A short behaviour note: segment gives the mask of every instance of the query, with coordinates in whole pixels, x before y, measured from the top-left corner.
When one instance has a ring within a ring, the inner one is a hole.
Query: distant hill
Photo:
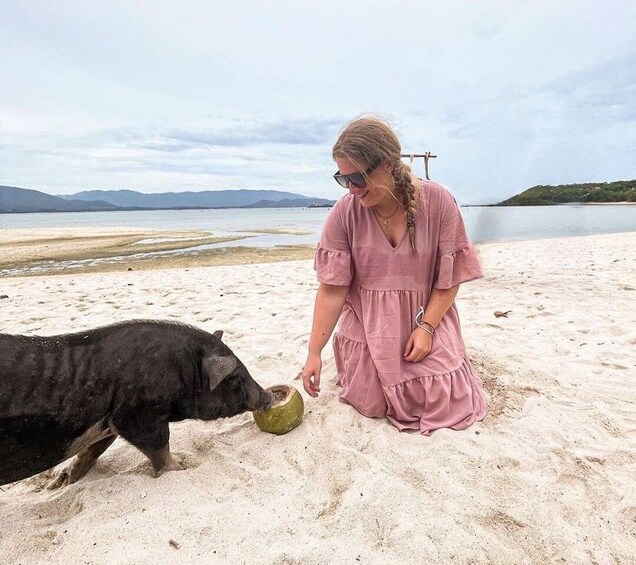
[[[540,185],[528,189],[495,205],[500,206],[531,206],[551,205],[568,203],[631,202],[636,202],[636,180],[599,183],[590,183],[547,186]]]
[[[225,208],[248,207],[302,207],[311,204],[333,204],[333,201],[280,191],[268,190],[231,190],[188,192],[171,192],[151,194],[142,193],[130,190],[97,190],[86,191],[63,197],[68,199],[89,201],[102,200],[121,207],[130,207],[160,209],[189,208]]]
[[[0,186],[0,213],[50,212],[104,211],[109,211],[121,209],[117,206],[107,202],[96,200],[89,202],[75,200],[71,199],[69,200],[34,190],[5,186]]]
[[[0,185],[0,213],[56,212],[102,211],[153,209],[228,208],[263,208],[321,206],[332,205],[334,201],[279,191],[263,190],[252,191],[248,190],[236,190],[172,193],[146,194],[128,190],[114,191],[87,191],[67,196],[54,196],[35,190]]]

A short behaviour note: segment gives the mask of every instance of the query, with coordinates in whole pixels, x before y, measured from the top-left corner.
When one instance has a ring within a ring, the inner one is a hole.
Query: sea
[[[202,230],[218,236],[246,236],[243,239],[205,246],[205,248],[240,246],[271,247],[282,245],[313,245],[317,242],[329,208],[270,208],[264,209],[218,209],[129,211],[61,213],[0,214],[0,228],[48,228],[119,227],[165,230]],[[462,207],[461,211],[470,239],[475,243],[566,237],[636,231],[636,205],[562,205],[558,206],[520,207]],[[281,233],[256,233],[260,230],[273,230]],[[204,246],[197,246],[198,251]]]

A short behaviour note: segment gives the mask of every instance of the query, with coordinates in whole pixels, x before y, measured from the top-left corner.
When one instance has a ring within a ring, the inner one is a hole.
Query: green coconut
[[[299,425],[302,421],[304,413],[304,403],[301,395],[294,387],[285,385],[277,385],[266,389],[273,397],[273,402],[271,407],[265,410],[257,410],[253,412],[254,420],[261,431],[281,435],[290,431]]]

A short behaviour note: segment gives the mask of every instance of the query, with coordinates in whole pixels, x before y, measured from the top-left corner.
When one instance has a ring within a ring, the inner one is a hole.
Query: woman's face
[[[364,188],[359,187],[350,182],[348,190],[354,197],[358,198],[360,203],[365,207],[369,208],[377,205],[383,202],[395,202],[390,193],[392,189],[393,185],[392,177],[387,165],[383,163],[369,174]],[[335,160],[341,175],[347,175],[361,172],[348,159],[339,157]]]

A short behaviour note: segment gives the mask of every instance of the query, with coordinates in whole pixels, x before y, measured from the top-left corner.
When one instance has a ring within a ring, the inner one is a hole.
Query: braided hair
[[[415,226],[415,219],[417,207],[420,201],[420,190],[413,185],[410,167],[401,161],[401,145],[396,135],[388,123],[382,119],[374,116],[363,116],[352,121],[342,130],[332,150],[333,159],[340,158],[346,158],[367,178],[364,172],[372,163],[380,162],[387,165],[392,175],[394,196],[407,212],[407,226],[412,252],[416,253]],[[384,187],[392,194],[391,187]]]

